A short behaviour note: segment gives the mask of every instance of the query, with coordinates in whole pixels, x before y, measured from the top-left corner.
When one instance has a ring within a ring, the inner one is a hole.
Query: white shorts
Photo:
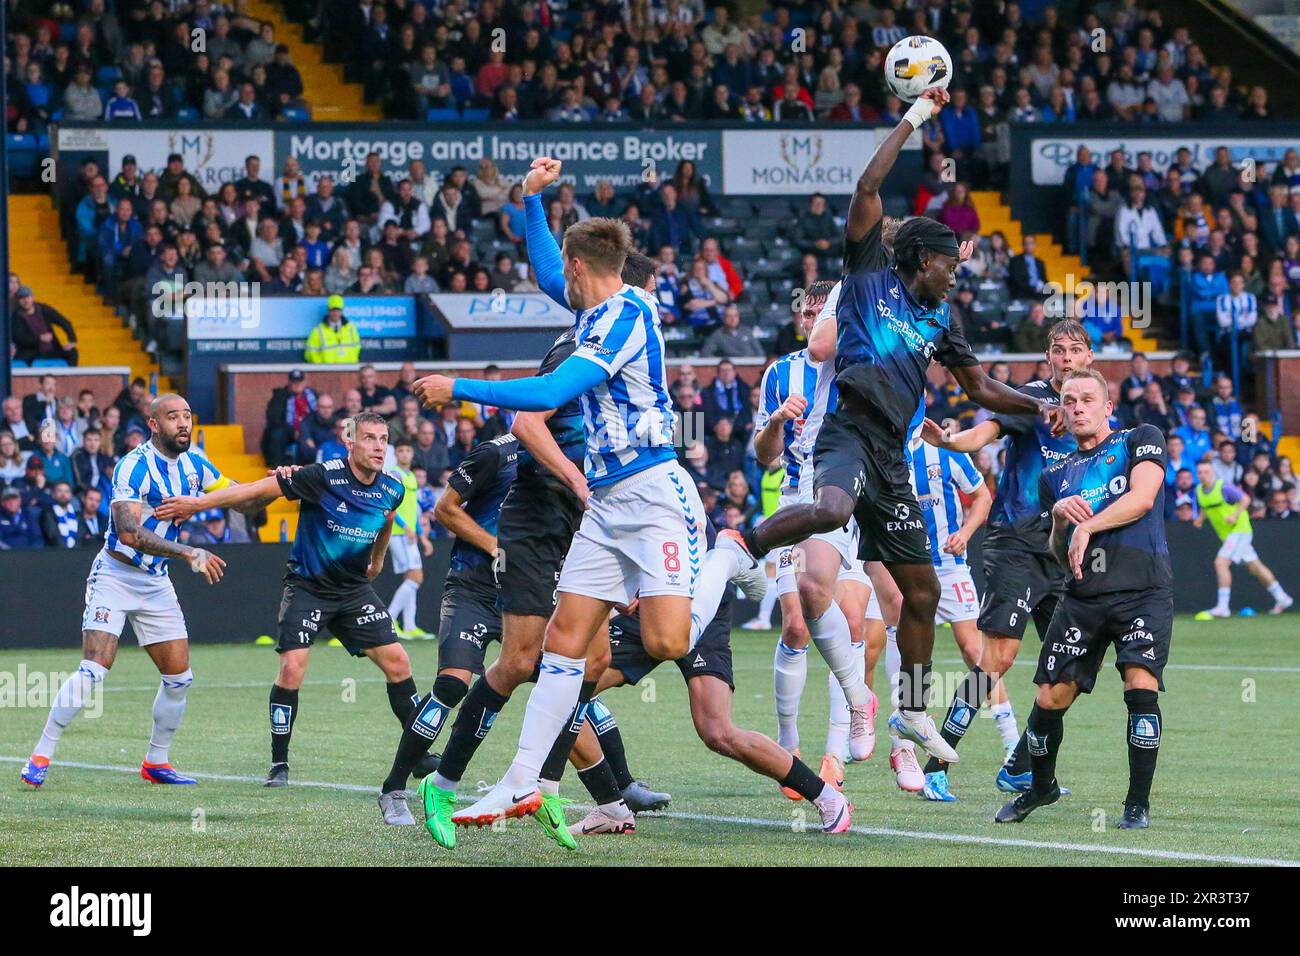
[[[848,525],[830,532],[813,535],[808,540],[824,541],[836,549],[841,559],[841,577],[845,571],[851,572],[855,565],[861,569],[861,562],[857,560],[858,540],[858,529],[855,520],[851,518]],[[796,591],[796,568],[793,558],[793,549],[798,545],[792,545],[779,551],[776,582],[778,596]],[[811,484],[807,483],[808,492],[782,493],[778,509],[797,504],[807,504],[812,502]]]
[[[421,570],[423,566],[418,541],[410,538],[404,534],[394,534],[389,543],[389,553],[392,558],[393,573],[402,574],[411,570]]]
[[[707,548],[705,524],[708,520],[694,482],[677,461],[663,462],[611,485],[592,490],[584,515],[563,564],[557,589],[624,605],[633,598],[663,595],[692,596]]]
[[[883,621],[883,615],[880,608],[876,590],[873,586],[864,617],[868,620]]]
[[[841,568],[836,581],[852,581],[863,585],[867,587],[871,587],[871,582],[869,576],[867,575],[862,561],[855,559],[849,568]]]
[[[940,585],[940,599],[936,615],[936,623],[955,623],[978,619],[979,613],[979,599],[968,565],[959,565],[935,569]]]
[[[1257,553],[1253,547],[1253,532],[1235,532],[1227,535],[1216,556],[1227,559],[1233,564],[1249,563],[1258,559]]]
[[[119,637],[127,620],[129,620],[140,647],[188,638],[185,621],[170,577],[161,575],[153,575],[122,563],[101,551],[96,557],[87,581],[82,629],[106,632]]]

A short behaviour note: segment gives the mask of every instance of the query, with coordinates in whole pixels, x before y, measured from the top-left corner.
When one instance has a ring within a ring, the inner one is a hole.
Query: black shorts
[[[460,581],[453,576],[448,578],[442,593],[438,637],[438,669],[463,669],[480,676],[484,671],[484,660],[487,644],[501,639],[501,622],[495,591]]]
[[[1139,665],[1152,672],[1157,679],[1160,690],[1164,690],[1162,675],[1168,656],[1172,634],[1173,608],[1172,592],[1166,589],[1109,593],[1093,597],[1082,598],[1067,594],[1063,597],[1045,637],[1034,682],[1038,684],[1054,684],[1069,681],[1076,682],[1081,693],[1091,693],[1108,645],[1116,647],[1116,667],[1122,675],[1124,665]]]
[[[730,642],[730,616],[723,616],[710,623],[695,648],[674,662],[686,680],[702,676],[713,676],[723,681],[735,692]],[[617,615],[610,622],[611,667],[620,671],[628,685],[635,685],[662,662],[646,652],[641,640],[639,618]]]
[[[854,515],[860,532],[859,559],[890,563],[931,565],[931,557],[924,518],[912,487],[904,451],[905,439],[894,437],[889,426],[874,421],[880,414],[846,406],[841,398],[841,406],[825,417],[817,438],[814,454],[814,490],[829,485],[843,489],[857,499]]]
[[[985,634],[1022,639],[1031,617],[1041,641],[1044,637],[1064,592],[1066,577],[1064,570],[1049,555],[991,544],[986,541],[982,554],[982,564],[985,577],[977,626]]]
[[[367,649],[394,643],[397,638],[387,607],[368,583],[344,594],[327,596],[313,592],[303,580],[295,576],[286,576],[278,618],[278,641],[276,647],[278,653],[311,647],[324,630],[328,630],[353,656],[362,657]]]
[[[563,490],[556,490],[530,480],[525,482],[515,481],[503,502],[499,517],[497,539],[501,553],[495,569],[498,604],[503,613],[550,617],[556,604],[558,583],[564,560],[582,518],[583,510],[577,497]]]

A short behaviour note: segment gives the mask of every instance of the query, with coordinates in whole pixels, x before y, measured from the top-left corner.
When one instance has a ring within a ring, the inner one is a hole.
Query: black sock
[[[420,701],[416,683],[413,677],[409,677],[402,681],[386,685],[390,708],[401,724],[405,725],[410,718],[415,707]]]
[[[269,707],[271,735],[272,764],[287,763],[288,753],[293,726],[298,713],[298,703],[299,693],[297,689],[290,690],[273,683],[269,699]]]
[[[826,786],[825,782],[797,757],[794,757],[790,771],[779,782],[782,787],[787,787],[797,792],[808,801],[812,801],[819,797]]]
[[[579,778],[595,802],[599,805],[617,803],[622,799],[621,794],[607,758],[583,770],[578,771]]]
[[[561,779],[570,754],[580,732],[586,715],[587,704],[594,694],[596,682],[584,680],[581,685],[579,696],[567,722],[557,738],[540,771],[539,779],[558,783]]]
[[[1055,769],[1058,752],[1064,735],[1063,721],[1066,710],[1049,710],[1035,704],[1027,721],[1026,739],[1033,777],[1033,790],[1039,793],[1049,792],[1055,783]]]
[[[595,697],[589,702],[587,718],[592,721],[592,726],[597,735],[611,772],[620,791],[630,786],[635,781],[628,766],[623,739],[614,715],[599,697]]]
[[[1008,773],[1014,775],[1018,775],[1031,771],[1027,743],[1027,730],[1022,733],[1009,758],[1005,761],[1004,766]]]
[[[744,532],[742,536],[745,546],[756,560],[760,560],[764,558],[768,552],[768,549],[762,547],[757,540],[758,525]]]
[[[484,677],[480,677],[473,685],[463,701],[438,770],[439,775],[451,781],[459,781],[478,747],[489,731],[499,712],[510,699],[493,690]]]
[[[431,748],[445,724],[446,716],[467,694],[468,686],[457,678],[442,673],[436,680],[432,691],[418,702],[403,729],[391,770],[382,787],[382,792],[386,793],[405,789],[413,767]]]
[[[954,749],[959,745],[981,705],[990,694],[994,682],[993,678],[976,665],[969,672],[955,691],[946,716],[941,728],[941,736]],[[923,771],[929,773],[946,770],[948,763],[931,756]]]
[[[1125,690],[1124,698],[1128,711],[1128,729],[1129,789],[1124,805],[1135,805],[1149,810],[1149,796],[1157,761],[1162,728],[1162,718],[1157,691],[1143,689]]]
[[[900,668],[900,710],[922,711],[926,709],[931,681],[931,662]]]

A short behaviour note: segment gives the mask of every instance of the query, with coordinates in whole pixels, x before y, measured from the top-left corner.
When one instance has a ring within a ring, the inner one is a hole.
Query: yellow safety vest
[[[312,330],[308,338],[305,353],[305,360],[309,363],[334,364],[358,363],[361,350],[361,342],[359,332],[354,324],[345,320],[336,331],[327,321],[323,321]]]
[[[1196,488],[1197,501],[1203,514],[1207,517],[1218,536],[1222,541],[1231,533],[1250,533],[1252,529],[1248,509],[1243,509],[1235,522],[1230,525],[1227,520],[1228,514],[1239,506],[1228,504],[1223,494],[1223,480],[1218,480],[1207,492],[1199,482]]]

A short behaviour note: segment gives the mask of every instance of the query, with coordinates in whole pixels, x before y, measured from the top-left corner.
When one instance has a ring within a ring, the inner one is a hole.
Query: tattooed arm
[[[221,579],[225,563],[220,557],[205,550],[169,541],[141,525],[141,505],[139,501],[119,500],[111,503],[111,514],[118,538],[127,546],[142,553],[185,560],[196,573],[204,574],[209,583],[215,584]]]

